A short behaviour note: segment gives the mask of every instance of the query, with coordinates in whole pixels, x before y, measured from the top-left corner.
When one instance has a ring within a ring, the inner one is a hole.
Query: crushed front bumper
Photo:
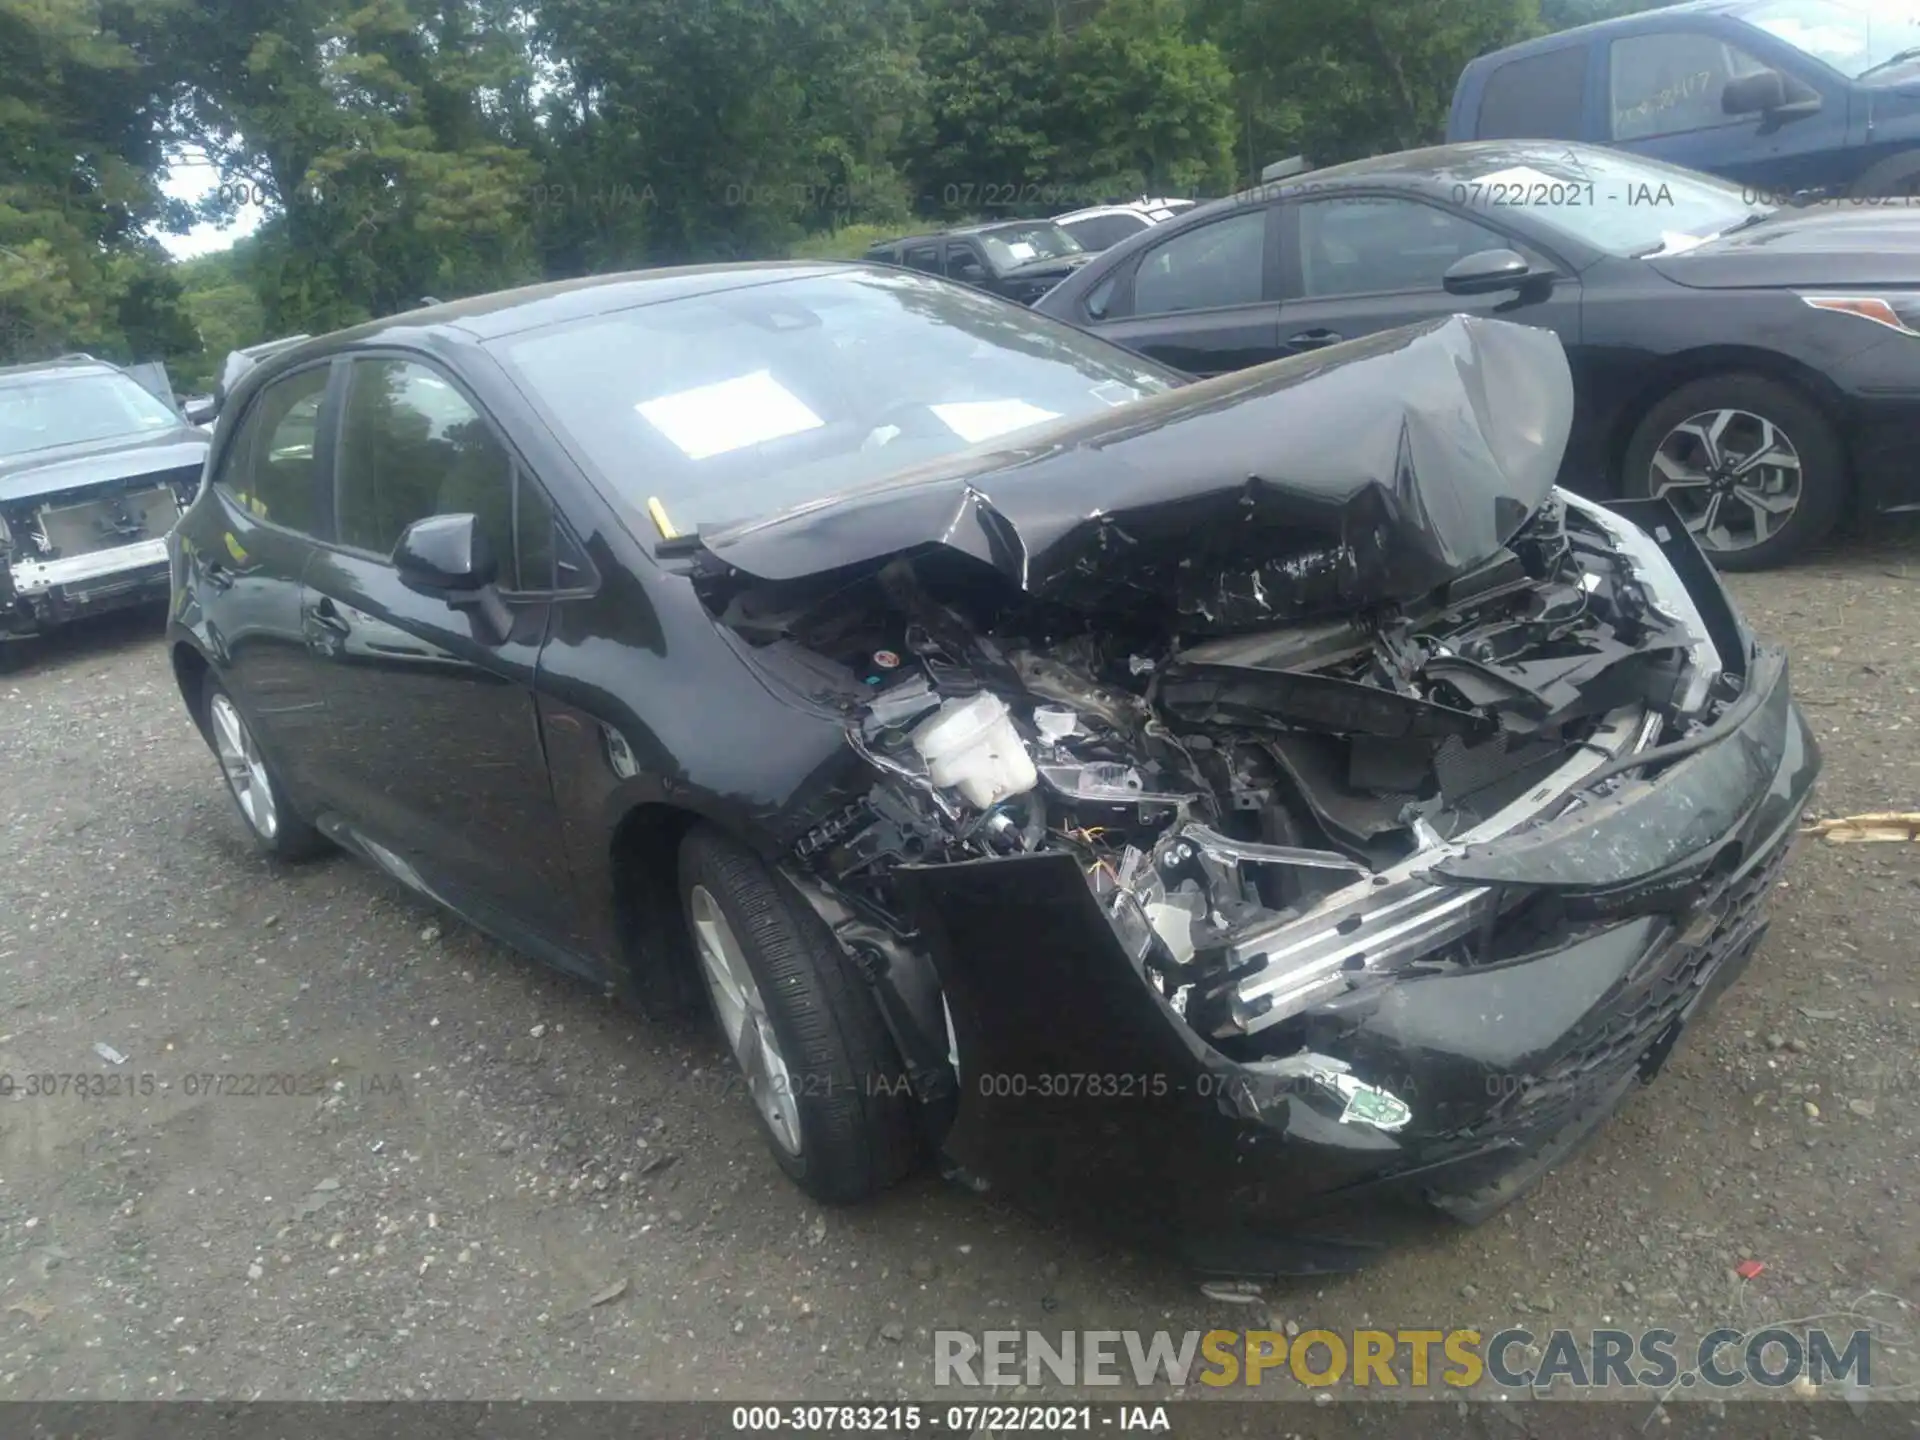
[[[1134,969],[1070,855],[1044,853],[899,871],[899,880],[938,971],[952,1020],[961,1095],[945,1152],[975,1182],[1114,1227],[1209,1272],[1296,1274],[1353,1268],[1378,1246],[1383,1211],[1434,1207],[1470,1222],[1498,1210],[1599,1125],[1634,1085],[1655,1075],[1687,1025],[1745,966],[1765,934],[1764,897],[1781,870],[1820,763],[1816,741],[1789,695],[1785,658],[1742,637],[1750,690],[1704,747],[1624,789],[1638,809],[1610,832],[1616,845],[1639,836],[1604,886],[1582,885],[1555,860],[1567,842],[1549,827],[1466,862],[1458,883],[1484,883],[1494,872],[1532,898],[1507,914],[1499,959],[1379,974],[1305,1010],[1294,1023],[1299,1052],[1237,1062],[1201,1038]]]
[[[164,537],[49,560],[17,559],[0,566],[0,633],[28,634],[90,614],[164,600],[169,591],[169,571]]]

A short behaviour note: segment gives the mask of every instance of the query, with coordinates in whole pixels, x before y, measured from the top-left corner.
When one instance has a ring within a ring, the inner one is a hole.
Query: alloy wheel
[[[262,839],[271,842],[279,830],[279,817],[268,773],[249,728],[230,699],[224,694],[215,694],[209,707],[215,750],[228,784],[244,817]]]
[[[694,885],[689,896],[689,915],[702,970],[723,1030],[761,1114],[777,1143],[791,1155],[801,1154],[799,1114],[790,1075],[758,987],[736,935],[712,893],[704,885]]]
[[[1667,499],[1703,549],[1725,553],[1752,548],[1770,539],[1790,522],[1801,501],[1803,481],[1800,454],[1785,431],[1766,417],[1744,410],[1725,408],[1700,412],[1673,426],[1657,447],[1650,463],[1649,494]]]

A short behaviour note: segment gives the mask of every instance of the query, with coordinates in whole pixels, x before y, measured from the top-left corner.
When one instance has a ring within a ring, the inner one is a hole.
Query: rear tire
[[[1803,394],[1785,384],[1757,374],[1732,373],[1705,377],[1682,385],[1653,405],[1636,428],[1625,451],[1620,482],[1623,495],[1632,498],[1666,495],[1716,568],[1732,571],[1767,569],[1788,561],[1829,535],[1843,512],[1850,485],[1844,450],[1832,424]]]
[[[683,840],[679,867],[681,903],[713,1008],[743,1074],[758,1123],[780,1167],[808,1194],[826,1203],[845,1204],[867,1199],[905,1176],[916,1158],[915,1102],[881,1014],[850,959],[816,913],[782,887],[757,856],[712,826],[698,825]]]
[[[208,741],[248,834],[258,849],[275,860],[291,862],[312,858],[332,848],[324,836],[294,809],[271,765],[257,749],[250,722],[210,671],[203,684],[203,705]]]

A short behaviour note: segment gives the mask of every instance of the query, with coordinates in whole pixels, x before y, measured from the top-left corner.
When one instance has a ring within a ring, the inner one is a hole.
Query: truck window
[[[1724,113],[1721,94],[1730,79],[1766,68],[1762,63],[1743,50],[1707,33],[1671,31],[1626,37],[1612,42],[1610,55],[1611,139],[1632,140],[1707,129],[1741,122],[1742,118]]]
[[[1574,140],[1583,138],[1588,52],[1586,44],[1574,44],[1520,57],[1498,65],[1486,79],[1474,133],[1476,139],[1551,139]]]

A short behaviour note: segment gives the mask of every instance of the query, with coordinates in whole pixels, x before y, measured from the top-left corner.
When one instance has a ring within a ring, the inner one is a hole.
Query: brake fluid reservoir
[[[954,788],[972,805],[980,810],[1033,788],[1038,781],[1034,764],[1001,699],[984,691],[968,699],[946,701],[937,714],[913,729],[909,739],[928,767],[930,779],[939,788]]]

